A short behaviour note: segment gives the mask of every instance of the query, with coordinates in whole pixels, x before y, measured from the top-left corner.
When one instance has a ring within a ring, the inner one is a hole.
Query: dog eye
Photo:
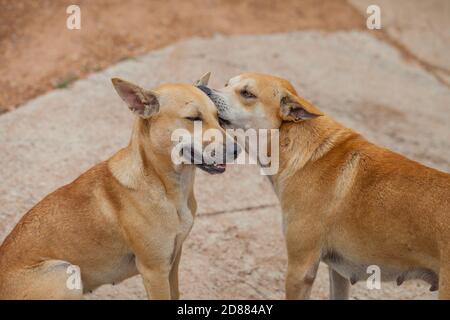
[[[192,121],[202,121],[202,118],[199,116],[195,116],[193,117],[186,117],[185,119]]]
[[[249,91],[245,89],[243,90],[241,90],[240,93],[241,96],[247,99],[256,98],[256,96]]]

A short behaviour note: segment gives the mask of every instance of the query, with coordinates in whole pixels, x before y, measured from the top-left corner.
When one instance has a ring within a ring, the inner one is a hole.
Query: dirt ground
[[[336,30],[345,30],[363,27],[365,21],[355,9],[342,0],[325,1],[321,0],[288,0],[284,1],[258,0],[245,1],[235,0],[154,1],[142,0],[121,1],[113,0],[81,0],[77,2],[81,9],[81,30],[67,30],[66,25],[66,7],[74,2],[67,0],[16,1],[0,0],[0,68],[2,76],[0,80],[0,110],[12,109],[26,101],[51,89],[65,87],[71,82],[88,74],[103,69],[115,62],[136,56],[184,38],[195,36],[207,37],[217,33],[230,34],[246,34],[283,32],[303,29]]]

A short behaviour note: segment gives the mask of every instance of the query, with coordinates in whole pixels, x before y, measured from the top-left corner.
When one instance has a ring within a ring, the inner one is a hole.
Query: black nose
[[[212,90],[209,88],[205,86],[201,85],[199,86],[197,86],[197,88],[204,92],[206,95],[210,96],[212,94]]]

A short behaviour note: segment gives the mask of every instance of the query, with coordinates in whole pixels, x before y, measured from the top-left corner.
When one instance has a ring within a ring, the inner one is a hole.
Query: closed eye
[[[199,116],[194,116],[192,117],[185,117],[185,119],[192,121],[202,121],[203,119]]]
[[[246,89],[244,89],[240,91],[240,95],[244,98],[247,99],[251,99],[256,98],[256,95],[255,95]]]

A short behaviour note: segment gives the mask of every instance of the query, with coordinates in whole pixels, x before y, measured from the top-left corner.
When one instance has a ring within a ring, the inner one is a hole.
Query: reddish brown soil
[[[81,30],[67,30],[66,25],[66,8],[75,1],[55,0],[25,1],[0,0],[0,72],[0,112],[14,108],[31,98],[41,94],[52,88],[64,87],[72,81],[93,72],[100,70],[117,61],[141,54],[191,36],[210,36],[215,33],[232,34],[246,33],[250,34],[280,32],[304,29],[318,29],[327,31],[355,29],[362,29],[365,24],[364,18],[344,0],[286,0],[282,1],[260,0],[243,1],[239,0],[228,0],[160,1],[138,0],[123,1],[115,0],[80,0],[75,2],[81,7]]]

